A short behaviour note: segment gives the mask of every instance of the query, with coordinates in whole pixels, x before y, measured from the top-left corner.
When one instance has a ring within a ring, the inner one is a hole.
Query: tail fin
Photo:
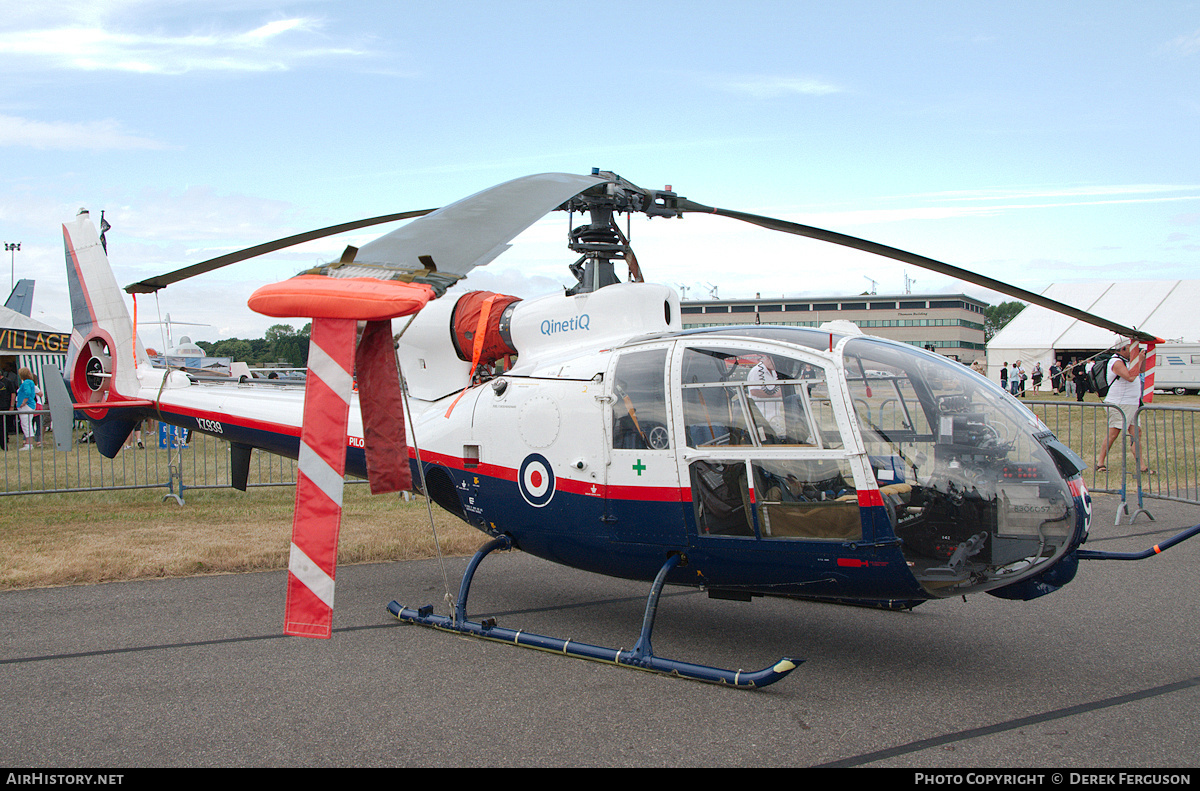
[[[119,397],[132,398],[138,391],[137,362],[148,362],[144,348],[135,341],[134,326],[91,218],[86,210],[81,210],[74,221],[63,225],[66,265],[74,326],[68,356],[68,373],[71,379],[73,394],[78,401],[97,403]]]
[[[4,306],[27,317],[31,317],[32,305],[35,281],[31,279],[22,279],[17,282]]]
[[[79,403],[91,403],[100,407],[107,402],[126,400],[136,397],[139,387],[136,364],[149,361],[144,349],[136,340],[134,326],[95,227],[87,211],[82,209],[73,222],[63,224],[66,266],[72,311],[73,326],[66,370],[74,400]],[[113,457],[136,422],[136,418],[106,416],[107,409],[88,410],[98,438],[110,440],[98,443],[98,448],[104,456]]]

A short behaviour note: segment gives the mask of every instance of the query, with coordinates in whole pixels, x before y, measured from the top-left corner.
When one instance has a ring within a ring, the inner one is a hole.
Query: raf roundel
[[[523,498],[531,505],[535,507],[543,507],[549,503],[555,493],[555,478],[549,461],[544,457],[538,454],[531,454],[522,462],[518,477],[519,487]]]

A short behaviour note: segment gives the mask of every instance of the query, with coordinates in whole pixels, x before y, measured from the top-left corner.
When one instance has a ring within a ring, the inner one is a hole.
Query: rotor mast
[[[678,196],[668,187],[664,190],[644,190],[613,173],[593,168],[592,175],[604,177],[612,180],[579,194],[559,207],[573,215],[576,211],[588,213],[589,222],[568,228],[568,248],[580,254],[580,258],[569,267],[578,282],[566,292],[568,296],[591,292],[620,282],[613,262],[620,260],[627,264],[630,282],[642,282],[642,274],[626,233],[620,229],[615,214],[641,212],[651,216],[681,217],[681,212],[674,206]]]

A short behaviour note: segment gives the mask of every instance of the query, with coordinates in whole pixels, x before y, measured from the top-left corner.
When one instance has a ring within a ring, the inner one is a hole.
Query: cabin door
[[[668,364],[672,343],[644,345],[617,353],[608,372],[608,428],[611,453],[607,468],[606,517],[615,541],[643,544],[683,546],[686,541],[680,499],[680,487],[667,390]]]

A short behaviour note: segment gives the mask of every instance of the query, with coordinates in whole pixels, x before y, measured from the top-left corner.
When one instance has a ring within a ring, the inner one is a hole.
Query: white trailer
[[[1156,390],[1161,390],[1181,395],[1186,394],[1195,394],[1200,392],[1200,344],[1181,344],[1169,343],[1160,345],[1156,348],[1156,359],[1154,371],[1154,385]]]

